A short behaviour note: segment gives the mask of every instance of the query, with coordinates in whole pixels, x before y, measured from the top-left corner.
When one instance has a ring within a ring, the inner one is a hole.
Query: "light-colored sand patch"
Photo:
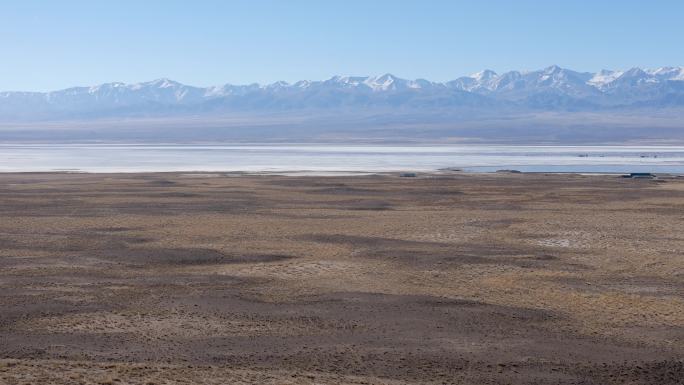
[[[22,328],[26,330],[44,330],[54,333],[100,334],[109,333],[128,333],[137,335],[147,339],[172,338],[191,338],[241,336],[297,336],[330,332],[337,328],[341,329],[355,327],[354,325],[332,324],[310,316],[295,316],[288,318],[277,318],[261,319],[254,317],[239,315],[229,318],[210,316],[202,316],[180,312],[174,312],[150,314],[130,313],[111,313],[97,312],[62,316],[45,317],[23,324]]]
[[[537,240],[535,243],[538,245],[546,247],[556,247],[567,248],[572,247],[573,243],[569,239],[557,238],[547,238],[549,239]]]
[[[89,385],[113,385],[117,384],[140,385],[201,384],[208,385],[250,385],[254,384],[271,385],[312,385],[316,384],[347,385],[373,384],[378,385],[404,385],[408,382],[367,376],[346,376],[317,372],[277,370],[255,370],[237,369],[203,365],[177,365],[114,363],[100,363],[50,360],[44,361],[35,360],[28,362],[13,360],[0,360],[0,383],[11,385],[37,384],[68,385],[78,384]]]
[[[602,242],[599,234],[590,234],[583,231],[563,231],[541,239],[530,239],[527,241],[538,246],[557,248],[565,248],[586,249],[594,246],[600,246]]]

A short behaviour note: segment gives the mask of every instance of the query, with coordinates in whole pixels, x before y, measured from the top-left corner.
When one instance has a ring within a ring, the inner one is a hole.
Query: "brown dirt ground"
[[[510,174],[438,175],[404,178],[392,175],[332,177],[172,174],[0,174],[0,384],[605,384],[684,384],[684,180],[628,180],[610,176]]]

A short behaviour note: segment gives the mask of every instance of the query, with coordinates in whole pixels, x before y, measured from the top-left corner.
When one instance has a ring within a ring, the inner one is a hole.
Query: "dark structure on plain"
[[[623,178],[642,179],[652,179],[656,177],[654,174],[648,173],[631,173],[628,175],[623,175]]]

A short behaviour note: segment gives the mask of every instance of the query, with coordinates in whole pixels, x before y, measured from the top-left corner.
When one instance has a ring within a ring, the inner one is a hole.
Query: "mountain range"
[[[293,112],[331,111],[335,110],[432,111],[467,110],[553,112],[634,110],[639,109],[660,109],[684,106],[684,67],[663,67],[655,69],[633,68],[625,71],[605,70],[594,73],[575,71],[555,66],[533,71],[512,71],[498,74],[490,69],[445,82],[435,82],[423,79],[407,80],[388,74],[377,76],[337,76],[321,81],[304,80],[293,83],[280,82],[264,85],[226,85],[202,88],[183,84],[167,79],[133,84],[109,83],[88,87],[77,87],[51,92],[0,92],[0,121],[31,121],[112,117],[224,115],[234,113]]]

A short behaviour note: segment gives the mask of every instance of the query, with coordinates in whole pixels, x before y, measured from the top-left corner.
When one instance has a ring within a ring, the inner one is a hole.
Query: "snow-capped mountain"
[[[533,71],[512,71],[499,74],[491,70],[485,70],[447,82],[433,82],[423,79],[407,80],[388,74],[377,76],[337,76],[321,81],[304,80],[293,83],[281,82],[265,85],[225,85],[205,88],[189,86],[167,79],[161,79],[136,84],[110,83],[89,87],[77,87],[45,93],[31,92],[0,92],[0,119],[38,119],[132,115],[158,115],[192,113],[225,113],[237,111],[268,111],[326,109],[334,108],[447,109],[455,107],[478,108],[494,108],[499,107],[538,110],[566,110],[641,107],[657,108],[684,105],[684,67],[664,67],[653,69],[603,70],[596,73],[579,72],[554,66]]]

